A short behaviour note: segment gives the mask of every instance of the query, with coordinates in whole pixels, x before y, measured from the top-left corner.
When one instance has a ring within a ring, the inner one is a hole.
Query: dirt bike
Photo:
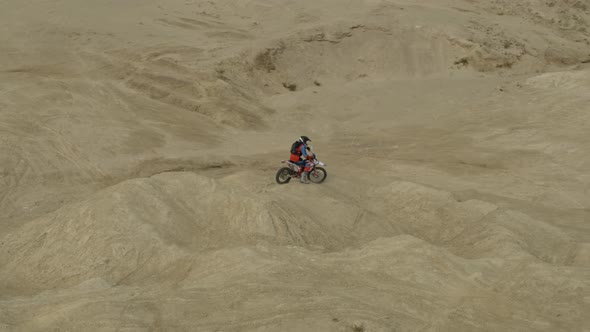
[[[284,160],[280,162],[287,164],[287,167],[283,167],[278,170],[275,177],[278,184],[285,184],[289,182],[292,178],[300,178],[302,171],[303,171],[303,167],[297,165],[293,162],[289,160]],[[323,166],[327,166],[326,164],[318,160],[314,157],[310,162],[312,165],[309,172],[309,177],[310,182],[317,183],[321,183],[325,180],[327,176],[327,172]]]

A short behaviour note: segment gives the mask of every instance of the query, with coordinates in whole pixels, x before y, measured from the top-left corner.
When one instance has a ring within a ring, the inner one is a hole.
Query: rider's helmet
[[[301,136],[299,139],[299,141],[305,144],[306,145],[308,145],[308,141],[309,142],[311,141],[309,137],[305,136]]]

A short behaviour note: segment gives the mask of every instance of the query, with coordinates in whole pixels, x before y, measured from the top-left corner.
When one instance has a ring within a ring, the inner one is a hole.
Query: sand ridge
[[[40,2],[30,3],[8,0],[0,4],[0,203],[0,331],[85,330],[311,331],[583,331],[589,327],[590,271],[590,143],[587,128],[590,100],[590,6],[585,0],[523,1],[335,1],[213,1]],[[276,184],[273,179],[294,138],[307,134],[330,175],[322,185]]]

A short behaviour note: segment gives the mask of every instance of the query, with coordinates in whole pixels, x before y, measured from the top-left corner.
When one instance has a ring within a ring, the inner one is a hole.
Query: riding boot
[[[308,172],[302,172],[300,179],[300,182],[306,184],[310,183],[309,182],[308,176]]]

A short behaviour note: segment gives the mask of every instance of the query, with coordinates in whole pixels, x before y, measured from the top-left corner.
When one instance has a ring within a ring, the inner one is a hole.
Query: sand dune
[[[67,0],[31,3],[9,0],[0,5],[0,331],[89,330],[286,331],[587,331],[590,293],[590,140],[590,4],[584,0],[470,1],[454,0],[396,1],[225,1],[129,1],[118,3]],[[320,185],[276,184],[273,179],[293,140],[303,134],[310,136],[320,159],[328,164],[329,179]]]

